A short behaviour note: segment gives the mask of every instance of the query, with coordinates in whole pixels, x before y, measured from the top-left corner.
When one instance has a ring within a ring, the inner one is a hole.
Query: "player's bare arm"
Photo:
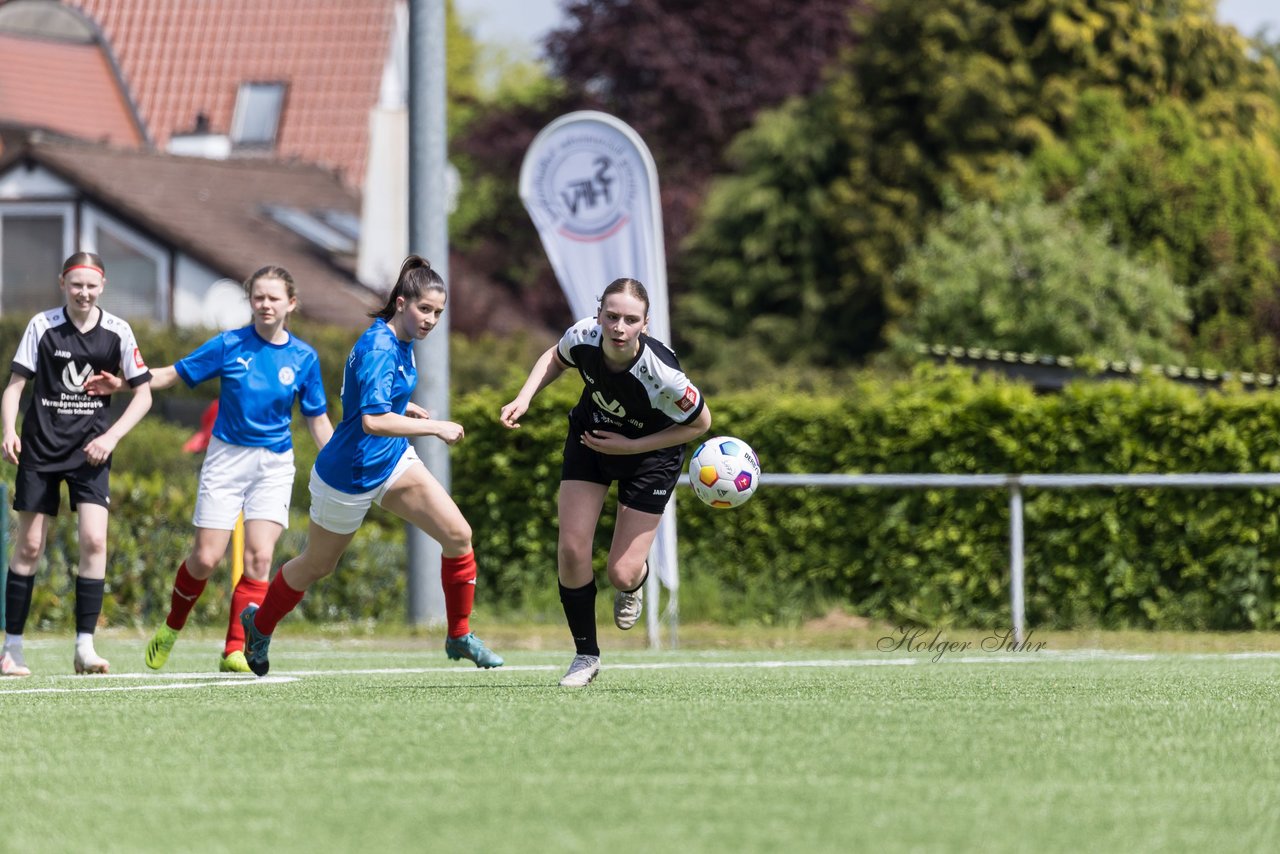
[[[697,417],[687,424],[672,425],[656,433],[638,438],[628,438],[620,434],[601,430],[589,430],[583,433],[582,444],[600,453],[618,455],[644,453],[689,442],[706,433],[710,428],[712,420],[709,408],[704,404]]]
[[[519,420],[527,410],[536,394],[556,380],[564,372],[565,367],[557,353],[557,346],[552,346],[539,357],[516,398],[501,409],[500,421],[511,430],[520,427]]]
[[[333,435],[334,428],[327,414],[306,417],[307,427],[318,449],[322,449]]]
[[[133,396],[125,410],[109,430],[89,442],[84,449],[87,459],[91,464],[100,465],[106,462],[118,443],[148,412],[152,404],[151,384],[145,382],[133,388]]]
[[[374,415],[368,414],[362,416],[361,425],[366,433],[377,436],[400,437],[434,436],[451,445],[461,440],[465,434],[464,428],[455,422],[418,418],[388,412]]]
[[[125,382],[121,376],[108,372],[99,372],[86,381],[84,387],[85,393],[91,396],[109,396],[125,388]],[[177,382],[178,375],[174,366],[166,366],[150,370],[152,375],[150,385],[153,390],[169,388]]]
[[[21,395],[26,383],[26,379],[16,374],[12,374],[0,400],[0,420],[3,424],[3,453],[6,460],[17,465],[21,449],[21,441],[16,428],[16,421]]]

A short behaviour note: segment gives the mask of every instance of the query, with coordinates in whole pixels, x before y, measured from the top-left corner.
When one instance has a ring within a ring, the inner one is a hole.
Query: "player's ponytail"
[[[397,299],[403,297],[406,302],[414,302],[426,292],[434,290],[447,294],[444,281],[440,275],[432,269],[429,260],[412,253],[403,262],[398,278],[388,297],[386,304],[378,311],[370,312],[368,316],[388,321],[396,314]]]

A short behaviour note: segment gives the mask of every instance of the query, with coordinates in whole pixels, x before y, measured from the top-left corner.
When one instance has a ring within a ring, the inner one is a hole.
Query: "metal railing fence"
[[[1237,488],[1280,487],[1280,473],[1074,474],[782,474],[762,473],[760,487],[875,488],[923,489],[962,488],[1003,488],[1009,490],[1010,534],[1010,604],[1015,641],[1020,645],[1025,639],[1025,585],[1023,488],[1067,489],[1090,488]]]

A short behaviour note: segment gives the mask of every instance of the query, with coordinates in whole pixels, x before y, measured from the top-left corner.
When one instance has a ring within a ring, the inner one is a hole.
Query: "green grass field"
[[[1050,641],[1045,652],[987,653],[976,648],[935,658],[930,651],[785,648],[628,650],[607,656],[602,677],[585,691],[567,691],[554,685],[571,655],[502,645],[509,666],[486,672],[445,661],[437,640],[391,637],[327,639],[283,628],[275,642],[271,677],[220,677],[211,670],[220,643],[212,636],[184,638],[161,675],[144,672],[140,636],[106,634],[98,648],[114,662],[111,676],[72,677],[69,637],[36,636],[27,649],[35,677],[0,682],[5,737],[2,851],[456,851],[473,852],[680,851],[732,852],[1273,851],[1280,836],[1280,652],[1089,652]]]

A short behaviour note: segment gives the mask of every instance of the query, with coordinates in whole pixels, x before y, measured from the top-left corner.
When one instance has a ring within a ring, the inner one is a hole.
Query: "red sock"
[[[280,620],[297,606],[304,597],[305,591],[293,589],[285,580],[282,567],[271,582],[261,605],[255,616],[254,624],[258,631],[267,634],[272,634]]]
[[[448,622],[448,636],[452,638],[461,637],[469,632],[469,617],[472,611],[475,591],[476,563],[473,551],[459,557],[443,557],[441,575]]]
[[[165,623],[177,632],[183,628],[191,611],[207,585],[207,579],[197,579],[190,575],[184,562],[180,565],[175,579],[171,596],[171,608]]]
[[[231,611],[224,649],[224,655],[244,648],[244,630],[239,618],[244,608],[251,604],[261,605],[269,587],[268,582],[242,576],[232,593]]]

